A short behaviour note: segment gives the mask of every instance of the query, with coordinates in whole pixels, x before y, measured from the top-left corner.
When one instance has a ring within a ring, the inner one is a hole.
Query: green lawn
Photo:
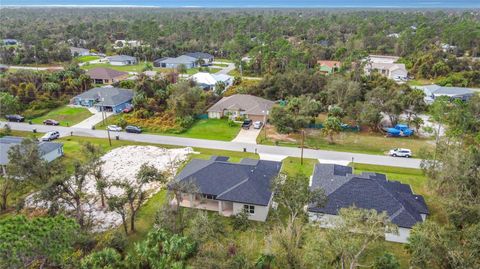
[[[84,108],[72,107],[66,106],[62,106],[47,113],[40,117],[32,119],[33,124],[42,124],[44,120],[48,119],[52,119],[60,122],[60,126],[71,126],[80,122],[89,117],[93,115],[88,109]]]
[[[322,136],[320,130],[307,130],[305,137],[305,147],[315,149],[360,153],[380,155],[385,155],[391,148],[406,148],[411,149],[413,153],[413,157],[418,157],[418,153],[427,150],[432,150],[434,145],[433,140],[424,138],[412,137],[414,138],[400,137],[389,137],[379,134],[361,132],[357,133],[353,132],[343,132],[335,137],[334,144],[330,144],[324,136]],[[301,133],[287,135],[292,140],[273,140],[272,135],[270,133],[272,129],[268,128],[266,141],[263,133],[257,137],[257,143],[262,144],[273,145],[277,141],[278,145],[285,146],[299,147],[301,143]]]
[[[117,66],[111,65],[108,63],[103,63],[89,64],[81,66],[82,69],[89,70],[94,68],[101,67],[108,68],[120,71],[129,72],[142,72],[144,67],[145,67],[145,63],[143,61],[141,62],[140,62],[135,65],[131,65]],[[154,66],[153,71],[158,71],[162,70],[159,68],[155,68]]]
[[[303,165],[300,158],[292,157],[288,157],[283,160],[282,168],[281,172],[288,174],[293,175],[296,173],[301,173],[307,176],[307,177],[311,176],[313,172],[314,166],[318,161],[319,160],[313,159],[308,159],[304,158],[303,161]]]
[[[89,55],[87,56],[81,56],[76,58],[74,58],[78,61],[82,63],[85,62],[87,62],[99,59],[101,58],[99,56]]]
[[[143,128],[145,133],[159,134],[163,135],[184,137],[204,139],[214,140],[229,141],[235,138],[238,133],[240,129],[240,124],[236,124],[231,127],[226,119],[202,119],[197,121],[186,131],[178,134],[165,132],[160,132],[141,127]],[[122,115],[120,114],[109,116],[106,124],[100,123],[96,125],[96,129],[104,129],[110,124],[115,124]]]

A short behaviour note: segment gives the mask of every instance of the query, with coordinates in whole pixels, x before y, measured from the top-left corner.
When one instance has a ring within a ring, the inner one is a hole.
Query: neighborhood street
[[[292,147],[271,146],[265,145],[258,145],[249,143],[231,142],[220,141],[168,136],[149,134],[136,134],[121,132],[118,139],[139,142],[195,147],[223,150],[255,152],[261,154],[298,157],[301,157],[301,149]],[[348,162],[352,161],[359,163],[400,167],[411,168],[420,168],[421,159],[403,158],[397,158],[386,156],[332,151],[304,149],[304,157],[307,158],[327,160],[333,162]],[[32,132],[34,128],[39,132],[46,132],[56,130],[60,132],[62,137],[70,135],[103,138],[109,137],[106,130],[92,130],[81,128],[55,126],[33,125],[26,123],[4,122],[0,122],[1,127],[8,123],[12,130],[27,131]],[[110,132],[113,141],[115,139],[115,132]]]

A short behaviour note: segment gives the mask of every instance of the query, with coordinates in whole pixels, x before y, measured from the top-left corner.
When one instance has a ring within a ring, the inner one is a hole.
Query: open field
[[[37,124],[42,124],[44,120],[48,119],[52,119],[58,121],[61,126],[71,126],[78,123],[91,116],[92,114],[88,109],[84,108],[72,107],[67,106],[63,106],[56,109],[52,110],[40,117],[32,119],[32,123]]]
[[[144,67],[145,67],[145,63],[144,62],[140,62],[135,65],[130,65],[118,66],[110,65],[109,63],[105,63],[87,64],[80,67],[85,70],[89,70],[94,68],[101,67],[108,68],[120,71],[129,72],[142,72]],[[155,68],[154,66],[153,70],[156,71],[160,71],[160,68]],[[152,64],[151,61],[150,64]]]
[[[89,55],[87,56],[82,56],[75,58],[77,61],[83,63],[83,62],[87,62],[99,59],[101,58],[99,56]]]
[[[195,122],[189,129],[184,132],[178,134],[174,133],[153,131],[140,125],[144,130],[145,133],[159,134],[173,136],[204,139],[215,140],[227,141],[231,141],[238,133],[240,129],[240,124],[235,124],[234,126],[230,126],[227,120],[223,119],[200,119]],[[118,120],[122,117],[122,114],[117,114],[109,117],[106,124],[100,123],[96,125],[96,129],[105,129],[108,125],[112,124],[116,124]]]
[[[322,135],[320,130],[306,129],[305,134],[305,148],[339,151],[360,153],[380,155],[385,155],[391,148],[408,148],[412,150],[414,157],[417,157],[419,152],[433,149],[433,140],[422,138],[392,137],[388,137],[378,134],[363,132],[341,132],[335,139],[334,144],[330,144],[327,139]],[[261,144],[272,145],[276,144],[282,146],[300,147],[301,143],[301,133],[283,135],[276,133],[273,126],[269,125],[266,129],[267,133],[267,139],[264,138],[265,127],[257,139],[257,143]]]

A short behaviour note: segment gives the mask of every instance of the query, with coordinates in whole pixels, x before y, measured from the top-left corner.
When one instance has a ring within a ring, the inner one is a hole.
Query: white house
[[[445,87],[433,84],[434,85],[421,86],[414,87],[421,90],[425,93],[424,101],[428,104],[434,103],[435,99],[444,96],[448,96],[451,100],[455,99],[459,99],[465,101],[469,100],[474,94],[474,90],[469,88],[457,87]]]
[[[224,83],[226,89],[232,85],[233,83],[233,77],[228,75],[222,74],[212,74],[205,72],[199,72],[191,76],[191,79],[197,83],[198,85],[204,89],[212,90],[215,91],[217,83]]]
[[[70,50],[72,57],[85,56],[86,56],[90,55],[90,51],[88,49],[76,47],[70,47]]]
[[[210,160],[192,159],[174,179],[178,182],[192,182],[198,190],[194,193],[183,193],[179,206],[206,210],[215,211],[224,216],[230,216],[235,215],[245,210],[248,214],[250,220],[261,221],[266,221],[270,207],[272,203],[273,194],[270,188],[271,182],[279,173],[281,166],[281,162],[249,159],[244,159],[237,163],[232,163],[228,161],[228,157],[222,157],[214,156]],[[169,184],[169,190],[174,192],[173,184]],[[177,203],[173,199],[172,204]]]
[[[126,55],[117,55],[113,56],[107,57],[107,59],[111,65],[118,66],[130,65],[134,65],[137,64],[137,60],[135,57]]]
[[[320,208],[310,205],[308,209],[309,220],[313,222],[317,222],[321,227],[330,228],[337,223],[338,215],[340,209],[354,206],[358,208],[369,209],[373,209],[379,212],[386,212],[393,224],[397,225],[399,234],[385,233],[385,240],[395,242],[404,243],[408,242],[408,238],[411,230],[414,225],[424,221],[429,213],[427,206],[422,196],[414,194],[409,185],[394,181],[389,181],[384,174],[372,173],[353,174],[351,167],[334,164],[322,164],[316,163],[310,185],[311,188],[322,188],[327,196],[327,203],[324,207]]]

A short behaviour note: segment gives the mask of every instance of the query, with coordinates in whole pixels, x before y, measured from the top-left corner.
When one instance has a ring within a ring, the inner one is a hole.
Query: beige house
[[[95,84],[111,84],[127,79],[129,75],[128,73],[107,68],[103,68],[99,67],[100,68],[94,68],[90,70],[89,70],[85,73],[93,80]]]
[[[275,102],[251,95],[239,94],[235,94],[235,95],[224,97],[219,101],[207,110],[209,118],[221,118],[225,116],[232,118],[235,118],[240,116],[244,116],[255,121],[265,121]]]
[[[261,221],[266,221],[271,204],[272,204],[273,194],[270,188],[271,182],[279,173],[281,166],[281,162],[248,159],[244,159],[239,163],[232,163],[228,161],[228,157],[214,156],[209,160],[194,159],[188,163],[182,171],[176,176],[175,180],[182,182],[193,182],[198,189],[195,193],[183,193],[180,206],[185,207],[218,212],[221,216],[230,216],[238,214],[243,211],[247,212],[250,220]],[[177,203],[173,199],[172,204]]]

